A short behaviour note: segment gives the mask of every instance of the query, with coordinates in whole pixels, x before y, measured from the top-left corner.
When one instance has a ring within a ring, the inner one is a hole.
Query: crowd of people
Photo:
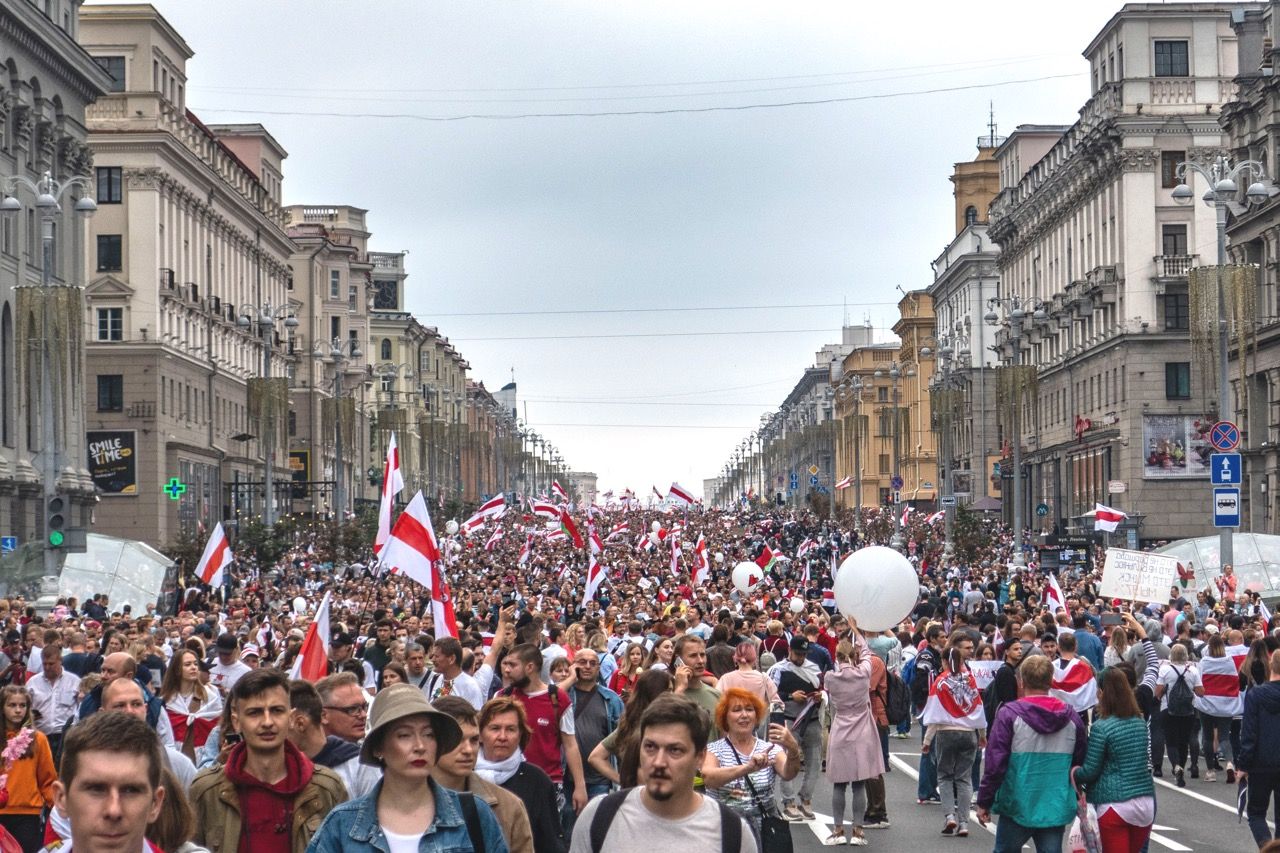
[[[903,534],[920,582],[918,604],[892,631],[867,631],[834,607],[833,577],[842,558],[863,545],[887,542],[894,520],[885,512],[829,520],[779,509],[669,511],[610,508],[579,513],[600,541],[607,581],[586,598],[587,554],[514,507],[506,517],[441,541],[456,633],[433,619],[432,591],[373,563],[334,567],[303,547],[268,567],[243,554],[225,589],[190,588],[175,614],[119,607],[105,596],[65,601],[42,617],[20,599],[0,602],[0,710],[3,714],[0,850],[220,851],[631,851],[692,842],[698,850],[788,850],[791,825],[816,822],[815,797],[823,780],[825,845],[891,846],[885,784],[891,738],[918,738],[921,755],[914,821],[939,803],[941,836],[968,837],[971,817],[996,823],[995,850],[1059,851],[1074,820],[1106,851],[1143,851],[1154,821],[1157,777],[1178,785],[1235,784],[1248,790],[1248,825],[1260,850],[1272,843],[1266,812],[1280,787],[1280,648],[1266,607],[1226,570],[1209,589],[1172,588],[1166,602],[1124,602],[1099,596],[1099,570],[1071,568],[1051,578],[1031,560],[1015,566],[1011,532],[987,520],[976,543],[945,557],[938,524],[911,517]],[[329,597],[326,674],[316,681],[292,677],[323,595]],[[732,568],[744,560],[760,563],[753,586],[735,587]]]

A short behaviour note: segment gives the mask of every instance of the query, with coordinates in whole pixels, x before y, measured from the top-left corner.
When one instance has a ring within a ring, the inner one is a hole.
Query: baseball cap
[[[791,651],[802,652],[807,652],[809,649],[810,643],[804,636],[793,636],[788,644]]]
[[[257,645],[253,644],[246,644],[240,654],[241,661],[242,660],[250,656],[261,657],[260,651]]]
[[[215,645],[219,651],[236,651],[238,644],[234,635],[228,633],[224,633],[217,638]]]
[[[339,631],[333,635],[330,645],[334,647],[341,646],[349,646],[354,645],[354,638],[348,633]]]

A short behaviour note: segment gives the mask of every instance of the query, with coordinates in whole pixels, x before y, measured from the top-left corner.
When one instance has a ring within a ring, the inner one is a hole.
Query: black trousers
[[[38,851],[43,848],[44,820],[41,815],[19,814],[0,814],[0,823],[17,841],[23,851]]]

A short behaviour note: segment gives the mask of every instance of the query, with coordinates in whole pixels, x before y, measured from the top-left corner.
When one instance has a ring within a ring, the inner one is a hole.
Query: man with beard
[[[603,853],[625,853],[641,850],[757,851],[754,836],[741,817],[726,806],[694,790],[693,783],[707,751],[709,721],[704,711],[691,701],[669,694],[656,698],[644,711],[640,724],[640,786],[624,790],[590,801],[574,828],[570,853],[587,853],[596,849]]]

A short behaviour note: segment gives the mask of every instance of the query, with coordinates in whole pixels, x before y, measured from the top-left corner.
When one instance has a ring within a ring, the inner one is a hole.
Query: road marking
[[[1183,845],[1163,835],[1153,831],[1149,835],[1149,840],[1176,852],[1181,851],[1192,851],[1192,848]]]
[[[890,762],[900,769],[913,779],[918,781],[919,777],[919,772],[896,754],[891,754],[890,758]],[[972,824],[980,827],[987,831],[994,836],[996,831],[994,820],[988,824],[982,824],[977,817],[976,812],[971,811]]]
[[[1152,780],[1158,785],[1215,807],[1234,815],[1238,814],[1237,807],[1219,801],[1186,788],[1179,788],[1174,784],[1165,781],[1159,777]],[[1273,821],[1268,823],[1274,832],[1276,825]],[[1233,786],[1232,791],[1237,790]]]

